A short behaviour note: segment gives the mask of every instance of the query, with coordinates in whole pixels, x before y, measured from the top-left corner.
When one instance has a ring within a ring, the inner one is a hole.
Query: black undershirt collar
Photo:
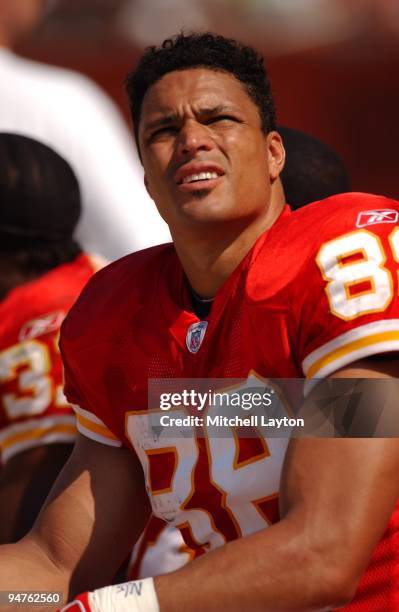
[[[190,292],[192,305],[194,312],[200,320],[205,319],[209,314],[211,310],[212,305],[214,301],[214,298],[201,298],[190,286]]]

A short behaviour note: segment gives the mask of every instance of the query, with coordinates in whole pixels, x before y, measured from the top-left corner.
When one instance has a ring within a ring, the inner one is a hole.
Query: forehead
[[[180,113],[187,105],[195,111],[204,108],[211,108],[223,105],[249,112],[257,113],[257,107],[247,92],[244,85],[230,73],[204,68],[191,68],[168,73],[148,89],[144,97],[142,107],[142,119],[148,118],[153,115],[161,114]]]

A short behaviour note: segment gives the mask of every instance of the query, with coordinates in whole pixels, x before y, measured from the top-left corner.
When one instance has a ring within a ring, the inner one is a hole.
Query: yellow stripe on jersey
[[[85,428],[105,438],[115,441],[119,441],[117,437],[104,425],[100,425],[85,417],[78,412],[76,412],[77,421]]]
[[[28,431],[21,432],[10,436],[0,443],[0,447],[3,452],[12,446],[13,446],[22,442],[37,440],[51,434],[66,434],[76,436],[77,431],[75,426],[70,424],[54,424],[56,425],[45,427],[41,427]]]
[[[306,373],[307,378],[314,378],[320,370],[335,361],[341,360],[342,358],[365,348],[375,346],[375,351],[377,355],[380,352],[377,346],[383,343],[395,342],[399,342],[399,331],[386,331],[373,334],[359,338],[342,346],[327,353],[315,361],[309,368]],[[355,357],[357,360],[359,357]]]

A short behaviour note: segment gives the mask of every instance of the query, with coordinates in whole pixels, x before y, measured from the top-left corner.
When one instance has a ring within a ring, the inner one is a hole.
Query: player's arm
[[[73,444],[57,443],[33,448],[20,453],[10,458],[0,473],[0,544],[15,542],[25,535],[32,526],[57,476],[71,453]]]
[[[98,587],[110,583],[115,573],[143,529],[149,513],[149,505],[143,482],[142,470],[139,464],[127,450],[109,447],[79,436],[71,456],[57,480],[32,530],[18,543],[0,547],[0,591],[47,591],[64,591],[66,601],[79,591]]]
[[[266,530],[233,542],[197,560],[171,575],[156,577],[155,584],[161,612],[170,612],[177,608],[194,612],[232,609],[238,610],[326,610],[343,605],[353,597],[359,580],[379,539],[385,529],[399,494],[399,441],[395,439],[308,439],[292,439],[287,452],[281,486],[282,520]],[[398,365],[376,361],[371,364],[365,361],[342,370],[334,376],[348,377],[383,376],[398,372]],[[196,585],[194,598],[192,585]]]
[[[129,611],[168,612],[176,611],[207,612],[230,610],[234,612],[292,610],[302,611],[329,610],[344,605],[353,598],[361,575],[369,562],[372,552],[383,533],[399,495],[399,442],[395,439],[329,439],[303,438],[290,441],[281,482],[282,519],[270,528],[232,542],[194,561],[176,572],[155,578],[155,593],[150,579],[120,587],[110,587],[82,596],[79,605],[67,609],[71,612],[82,609],[97,612],[107,612],[112,609]],[[397,373],[399,365],[381,361],[369,362],[365,360],[335,373],[336,377],[384,377]]]

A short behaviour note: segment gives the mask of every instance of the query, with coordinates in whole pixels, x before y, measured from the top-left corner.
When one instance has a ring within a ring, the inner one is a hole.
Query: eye
[[[209,124],[221,122],[226,121],[231,121],[239,123],[240,121],[239,119],[234,116],[230,115],[222,114],[224,115],[218,115],[211,117],[205,121],[205,124]]]
[[[165,126],[154,131],[150,136],[150,141],[151,141],[161,136],[165,135],[174,134],[178,131],[176,127],[174,126]]]

